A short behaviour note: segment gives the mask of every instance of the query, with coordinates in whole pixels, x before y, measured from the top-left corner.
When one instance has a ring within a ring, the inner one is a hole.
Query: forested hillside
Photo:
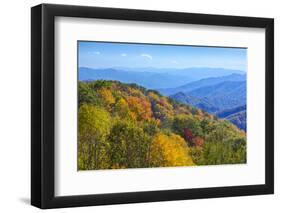
[[[183,92],[179,93],[186,96],[180,96],[178,93],[171,96],[172,98],[182,102],[184,103],[188,103],[190,102],[190,98],[195,98],[202,101],[198,101],[203,104],[206,102],[215,108],[219,109],[220,110],[228,109],[240,106],[246,104],[246,83],[245,81],[239,82],[240,81],[234,82],[228,81],[230,82],[225,82],[210,86],[204,87],[198,88],[200,89],[193,90],[187,93],[181,93]],[[197,106],[198,108],[202,108],[198,105]],[[177,98],[181,98],[182,99],[177,99]]]
[[[169,94],[169,92],[178,92],[169,97],[182,103],[191,105],[198,108],[215,115],[221,118],[227,119],[239,128],[246,131],[247,121],[246,114],[246,110],[238,110],[242,107],[246,107],[246,76],[244,75],[232,74],[232,75],[216,78],[209,78],[190,83],[180,87],[172,89],[157,90],[163,94]],[[224,116],[225,112],[231,112],[232,115]]]
[[[246,163],[246,137],[244,132],[240,130],[228,121],[218,119],[214,116],[200,110],[189,105],[183,104],[161,95],[157,92],[152,90],[148,90],[135,84],[127,84],[116,81],[108,81],[96,80],[98,81],[79,82],[79,108],[78,117],[79,121],[78,148],[78,170],[106,169],[135,168],[183,166],[228,164]]]
[[[242,129],[246,132],[247,131],[246,118],[247,117],[246,114],[247,114],[246,105],[241,106],[230,109],[224,110],[217,113],[216,114],[217,117],[229,120],[231,122],[241,129]]]

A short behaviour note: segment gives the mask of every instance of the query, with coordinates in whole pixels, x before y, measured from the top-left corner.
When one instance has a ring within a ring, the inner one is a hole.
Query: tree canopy
[[[240,130],[229,122],[225,120],[221,120],[203,111],[187,105],[179,103],[159,94],[157,91],[149,90],[135,84],[126,84],[115,81],[111,81],[99,80],[101,81],[79,82],[78,127],[78,170],[105,169],[137,168],[160,167],[185,166],[246,163],[246,138],[245,133]]]

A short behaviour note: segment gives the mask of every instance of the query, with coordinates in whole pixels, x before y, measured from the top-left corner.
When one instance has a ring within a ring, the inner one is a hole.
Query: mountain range
[[[246,81],[246,76],[247,75],[243,74],[232,73],[232,74],[224,76],[219,77],[215,77],[205,78],[195,81],[188,83],[178,87],[173,88],[157,89],[161,94],[169,96],[168,95],[176,94],[178,92],[182,92],[186,93],[191,91],[197,89],[204,87],[210,86],[225,82],[229,81],[233,82],[242,81]]]
[[[79,67],[79,81],[106,80],[114,80],[126,83],[134,83],[149,89],[153,89],[156,90],[163,95],[182,103],[191,105],[198,108],[215,115],[220,118],[229,120],[230,121],[241,129],[246,130],[246,76],[245,72],[237,70],[232,70],[217,68],[196,68],[176,69],[168,68],[164,69],[147,67],[145,68],[130,68],[122,67],[102,69],[95,69],[83,67]]]
[[[213,114],[220,118],[226,119],[230,121],[241,129],[246,130],[246,75],[233,74],[231,75],[222,77],[214,78],[209,78],[196,81],[176,88],[162,89],[157,90],[164,95],[169,95],[169,97],[182,103],[189,104],[193,106],[201,109],[205,111]],[[174,92],[171,96],[170,94]]]
[[[244,106],[240,106],[235,108],[219,111],[221,112],[216,113],[217,117],[229,120],[231,122],[241,129],[245,131],[246,131],[247,126],[246,123],[246,105],[242,105]]]
[[[231,70],[219,68],[189,68],[181,69],[163,68],[165,69],[147,67],[143,68],[129,68],[123,67],[100,69],[95,69],[84,67],[79,67],[79,80],[84,81],[96,80],[100,79],[107,80],[115,80],[120,81],[126,83],[135,83],[140,85],[149,89],[153,89],[172,88],[179,87],[188,83],[199,80],[205,78],[215,77],[219,77],[231,74],[242,74],[245,72],[238,70]]]
[[[244,75],[233,74],[228,76],[215,78],[210,78],[204,79],[187,84],[176,88],[162,89],[158,89],[159,92],[166,96],[173,93],[170,97],[174,99],[183,103],[191,104],[204,110],[208,112],[216,112],[221,110],[228,109],[240,106],[246,104],[246,76]]]

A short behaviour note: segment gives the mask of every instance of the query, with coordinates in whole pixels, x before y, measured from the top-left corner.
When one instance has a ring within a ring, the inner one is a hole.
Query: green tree
[[[220,119],[201,110],[199,110],[189,105],[183,104],[161,95],[155,91],[149,90],[134,84],[128,84],[115,81],[98,80],[89,82],[79,82],[79,105],[78,118],[79,122],[78,126],[79,130],[78,135],[78,167],[80,170],[120,168],[133,168],[167,166],[174,166],[223,164],[246,163],[247,159],[247,152],[246,133],[240,130],[228,121]],[[183,138],[191,142],[187,143]]]
[[[190,115],[185,115],[181,114],[176,116],[173,121],[172,128],[175,133],[181,136],[183,136],[184,130],[184,128],[188,128],[192,133],[193,135],[202,137],[203,136],[203,132],[200,123],[201,122]]]
[[[83,104],[79,109],[79,113],[78,117],[79,121],[79,133],[78,140],[79,138],[78,147],[78,168],[82,170],[96,169],[107,168],[108,166],[108,159],[107,152],[109,145],[106,138],[109,133],[111,125],[111,121],[109,113],[103,109],[96,106]]]
[[[110,145],[109,153],[111,165],[112,168],[138,168],[147,167],[147,154],[149,146],[150,141],[150,137],[144,132],[142,128],[138,127],[134,122],[126,120],[119,120],[113,125],[112,129],[108,138]]]
[[[78,90],[79,90],[78,97],[79,106],[81,106],[83,104],[91,104],[100,105],[100,101],[95,91],[90,88],[89,84],[83,82],[79,82],[78,87],[79,87]]]
[[[129,107],[127,102],[124,98],[120,97],[119,98],[116,102],[114,107],[113,110],[114,115],[119,116],[121,118],[125,119],[130,118],[130,112]]]
[[[226,121],[222,121],[224,122],[220,122],[213,126],[214,128],[206,137],[206,142],[204,146],[203,153],[204,160],[203,164],[207,165],[211,164],[215,165],[220,164],[246,163],[246,141],[244,137],[239,135],[237,130],[235,130],[233,126]]]

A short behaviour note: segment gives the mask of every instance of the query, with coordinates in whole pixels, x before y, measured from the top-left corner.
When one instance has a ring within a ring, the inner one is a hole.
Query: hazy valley
[[[242,130],[246,131],[246,76],[245,72],[238,70],[234,70],[215,68],[196,68],[176,69],[168,68],[164,69],[154,68],[128,68],[124,67],[101,69],[93,69],[82,67],[79,70],[79,80],[84,81],[89,81],[102,79],[105,80],[114,80],[126,83],[134,83],[149,89],[153,89],[157,91],[161,94],[179,102],[190,105],[212,114],[222,119],[227,119]]]

